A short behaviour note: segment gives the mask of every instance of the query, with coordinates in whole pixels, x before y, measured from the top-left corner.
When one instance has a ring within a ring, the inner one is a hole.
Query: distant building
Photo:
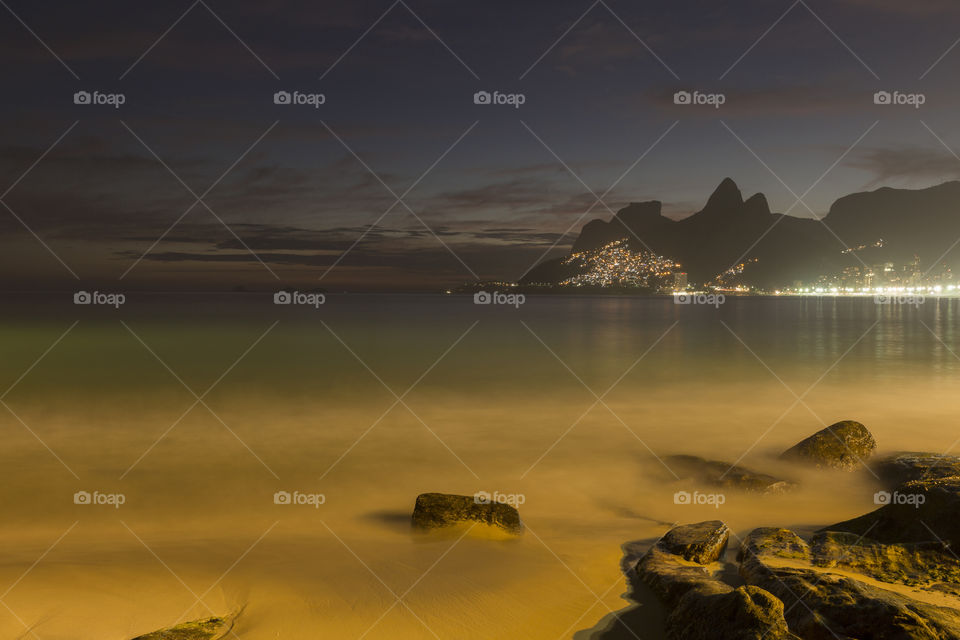
[[[842,286],[849,288],[854,288],[862,286],[861,270],[860,267],[852,266],[843,269],[843,275],[841,281]]]
[[[674,272],[673,277],[673,288],[678,291],[687,289],[688,284],[688,278],[686,272]]]

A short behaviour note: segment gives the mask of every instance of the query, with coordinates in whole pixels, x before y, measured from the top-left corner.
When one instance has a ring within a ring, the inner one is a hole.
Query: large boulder
[[[855,421],[845,420],[826,427],[795,445],[781,454],[781,458],[820,467],[847,470],[854,470],[874,453],[877,446],[875,439],[863,424]]]
[[[826,527],[823,531],[843,531],[865,536],[882,543],[922,543],[935,542],[960,546],[960,476],[944,478],[908,481],[892,492],[877,492],[878,501],[887,503],[879,508],[862,516]]]
[[[727,547],[730,533],[728,527],[720,521],[706,521],[700,523],[678,526],[671,529],[641,558],[636,567],[637,574],[661,600],[670,606],[676,606],[685,593],[695,589],[706,593],[725,592],[731,589],[722,583],[704,566],[719,559]]]
[[[512,534],[522,533],[523,526],[517,509],[511,505],[470,496],[438,493],[427,493],[417,496],[411,522],[414,527],[427,530],[459,524],[474,522],[500,528]]]
[[[763,588],[747,585],[721,593],[704,594],[699,592],[692,592],[686,595],[669,615],[665,624],[666,635],[669,640],[715,640],[721,638],[725,640],[801,640],[791,633],[784,617],[784,606],[782,601]]]
[[[895,488],[906,482],[927,479],[936,479],[956,476],[960,476],[960,456],[955,456],[932,453],[908,452],[900,452],[883,457],[871,465],[884,484],[889,488]]]
[[[706,459],[698,456],[686,455],[673,455],[664,458],[665,465],[682,478],[690,478],[698,482],[724,489],[767,494],[777,494],[786,492],[796,487],[795,483],[770,475],[754,471],[731,463]]]
[[[730,533],[726,525],[718,521],[708,521],[695,524],[678,526],[671,530],[641,558],[636,567],[637,573],[671,612],[665,623],[666,636],[672,640],[706,640],[714,638],[729,638],[737,640],[799,640],[789,632],[783,613],[783,603],[763,589],[754,587],[733,588],[718,578],[708,565],[721,559],[728,543]]]
[[[658,544],[668,552],[680,556],[685,560],[704,565],[718,560],[726,549],[730,534],[729,528],[720,520],[711,520],[698,523],[674,527],[664,535]]]
[[[705,566],[684,560],[681,556],[669,552],[658,543],[648,551],[636,565],[637,575],[668,608],[676,607],[682,598],[692,591],[708,594],[728,592],[731,588],[722,582]]]
[[[136,637],[132,640],[219,640],[226,637],[232,630],[234,617],[211,617],[209,618],[183,623],[175,626]]]
[[[785,606],[784,616],[792,632],[807,640],[848,639],[852,638],[882,640],[960,640],[960,612],[912,598],[901,593],[817,568],[808,562],[812,550],[796,534],[784,529],[764,528],[755,530],[745,538],[740,551],[740,575],[747,583],[765,589],[781,600]]]

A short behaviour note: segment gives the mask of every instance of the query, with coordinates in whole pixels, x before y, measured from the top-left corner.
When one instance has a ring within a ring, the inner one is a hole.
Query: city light
[[[571,266],[583,269],[581,273],[561,281],[560,286],[587,286],[606,287],[611,286],[654,287],[658,288],[669,282],[672,286],[675,274],[680,274],[681,265],[667,258],[642,250],[633,250],[628,247],[627,239],[621,239],[607,244],[599,249],[574,253],[563,261],[563,266]],[[685,273],[682,278],[675,278],[685,283]]]

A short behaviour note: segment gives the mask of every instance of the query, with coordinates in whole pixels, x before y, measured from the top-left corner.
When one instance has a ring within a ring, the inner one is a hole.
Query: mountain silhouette
[[[788,286],[797,281],[812,282],[817,276],[837,273],[845,267],[889,261],[904,263],[919,255],[924,270],[943,260],[952,266],[960,251],[949,251],[960,238],[960,182],[949,182],[922,190],[884,188],[846,196],[836,201],[822,220],[771,213],[765,195],[757,193],[745,200],[736,182],[725,177],[700,211],[678,221],[663,216],[661,201],[632,203],[618,211],[610,221],[595,219],[584,225],[572,248],[573,253],[592,250],[625,237],[633,250],[647,250],[682,263],[692,282],[703,283],[742,262],[756,260],[747,267],[747,280],[758,287]],[[555,282],[571,275],[558,258],[538,264],[521,279],[522,283]],[[843,253],[847,247],[871,246],[858,253]],[[872,247],[881,238],[884,242],[882,248]]]

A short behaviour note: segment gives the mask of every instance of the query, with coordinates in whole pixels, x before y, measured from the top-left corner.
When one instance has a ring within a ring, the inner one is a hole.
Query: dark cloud
[[[848,164],[872,173],[873,178],[868,186],[874,186],[896,180],[904,180],[933,182],[960,178],[960,160],[947,150],[938,148],[901,147],[899,148],[873,148],[859,154]]]

